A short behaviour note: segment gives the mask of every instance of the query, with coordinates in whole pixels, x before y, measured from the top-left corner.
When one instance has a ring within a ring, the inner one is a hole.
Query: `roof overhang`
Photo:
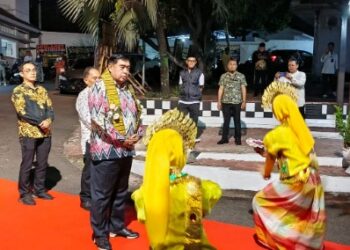
[[[22,32],[27,33],[29,34],[30,38],[35,38],[40,36],[41,32],[38,28],[35,27],[30,24],[23,21],[10,14],[4,10],[2,8],[2,13],[0,12],[0,24],[1,24],[18,29],[19,30]],[[6,16],[5,14],[1,14],[6,12]],[[9,36],[8,34],[5,36]]]

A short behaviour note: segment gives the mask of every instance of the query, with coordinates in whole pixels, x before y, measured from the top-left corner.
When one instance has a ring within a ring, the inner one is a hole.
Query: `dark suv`
[[[85,83],[83,81],[82,76],[85,68],[94,65],[94,58],[80,58],[73,61],[66,71],[62,73],[59,77],[59,83],[60,81],[59,87],[60,93],[66,93],[77,94],[86,87]]]
[[[270,52],[270,67],[272,72],[283,71],[287,71],[288,67],[288,59],[292,57],[296,58],[298,60],[299,64],[299,70],[304,72],[309,73],[312,71],[312,65],[313,55],[310,53],[306,51],[300,50],[289,50],[285,49],[287,50],[274,50]]]

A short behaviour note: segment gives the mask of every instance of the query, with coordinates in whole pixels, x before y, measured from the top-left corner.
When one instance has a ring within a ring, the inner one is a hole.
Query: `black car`
[[[301,50],[294,50],[290,49],[286,50],[282,49],[284,50],[274,50],[270,52],[270,68],[272,72],[283,71],[287,71],[288,69],[288,60],[292,57],[293,57],[298,60],[299,64],[299,70],[304,72],[309,73],[312,71],[312,65],[313,55],[309,52]]]
[[[69,93],[70,94],[77,94],[86,87],[85,83],[84,83],[82,78],[83,74],[85,68],[94,65],[94,59],[92,58],[81,58],[73,61],[66,71],[59,75],[59,89],[61,94]]]

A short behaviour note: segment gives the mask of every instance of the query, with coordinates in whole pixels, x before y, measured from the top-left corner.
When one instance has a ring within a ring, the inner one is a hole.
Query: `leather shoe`
[[[97,237],[93,239],[93,240],[95,244],[98,248],[98,250],[112,250],[112,247],[107,237]]]
[[[25,195],[22,197],[21,197],[19,201],[23,204],[26,205],[32,205],[30,206],[36,205],[36,203],[34,199],[33,200],[32,195],[28,194],[26,195]]]
[[[235,144],[238,145],[242,145],[241,140],[235,140]]]
[[[222,139],[216,143],[219,145],[223,144],[227,144],[229,142],[226,138],[226,140],[224,139]]]
[[[139,237],[139,233],[135,232],[132,231],[132,230],[125,228],[122,229],[116,232],[110,232],[110,237],[112,238],[116,237],[120,236],[118,237],[123,237],[129,239],[135,239]]]
[[[88,211],[90,211],[91,206],[91,202],[89,201],[81,201],[80,206],[82,208]]]
[[[53,200],[53,196],[46,192],[40,192],[42,193],[37,193],[33,194],[34,199],[35,198],[38,198],[46,200]]]

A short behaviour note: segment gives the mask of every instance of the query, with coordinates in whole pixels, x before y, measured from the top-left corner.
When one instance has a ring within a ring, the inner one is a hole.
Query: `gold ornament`
[[[143,143],[147,146],[151,139],[154,134],[159,131],[163,129],[172,129],[178,132],[182,137],[184,142],[184,146],[186,149],[190,149],[194,148],[197,131],[196,125],[193,120],[183,113],[177,109],[173,109],[168,111],[160,117],[161,118],[153,123],[154,124],[149,125],[143,138]]]
[[[291,84],[287,83],[274,81],[266,88],[263,94],[262,99],[262,107],[267,109],[271,109],[272,107],[272,103],[274,99],[277,95],[284,94],[290,96],[297,103],[298,95],[296,91],[296,90]]]

